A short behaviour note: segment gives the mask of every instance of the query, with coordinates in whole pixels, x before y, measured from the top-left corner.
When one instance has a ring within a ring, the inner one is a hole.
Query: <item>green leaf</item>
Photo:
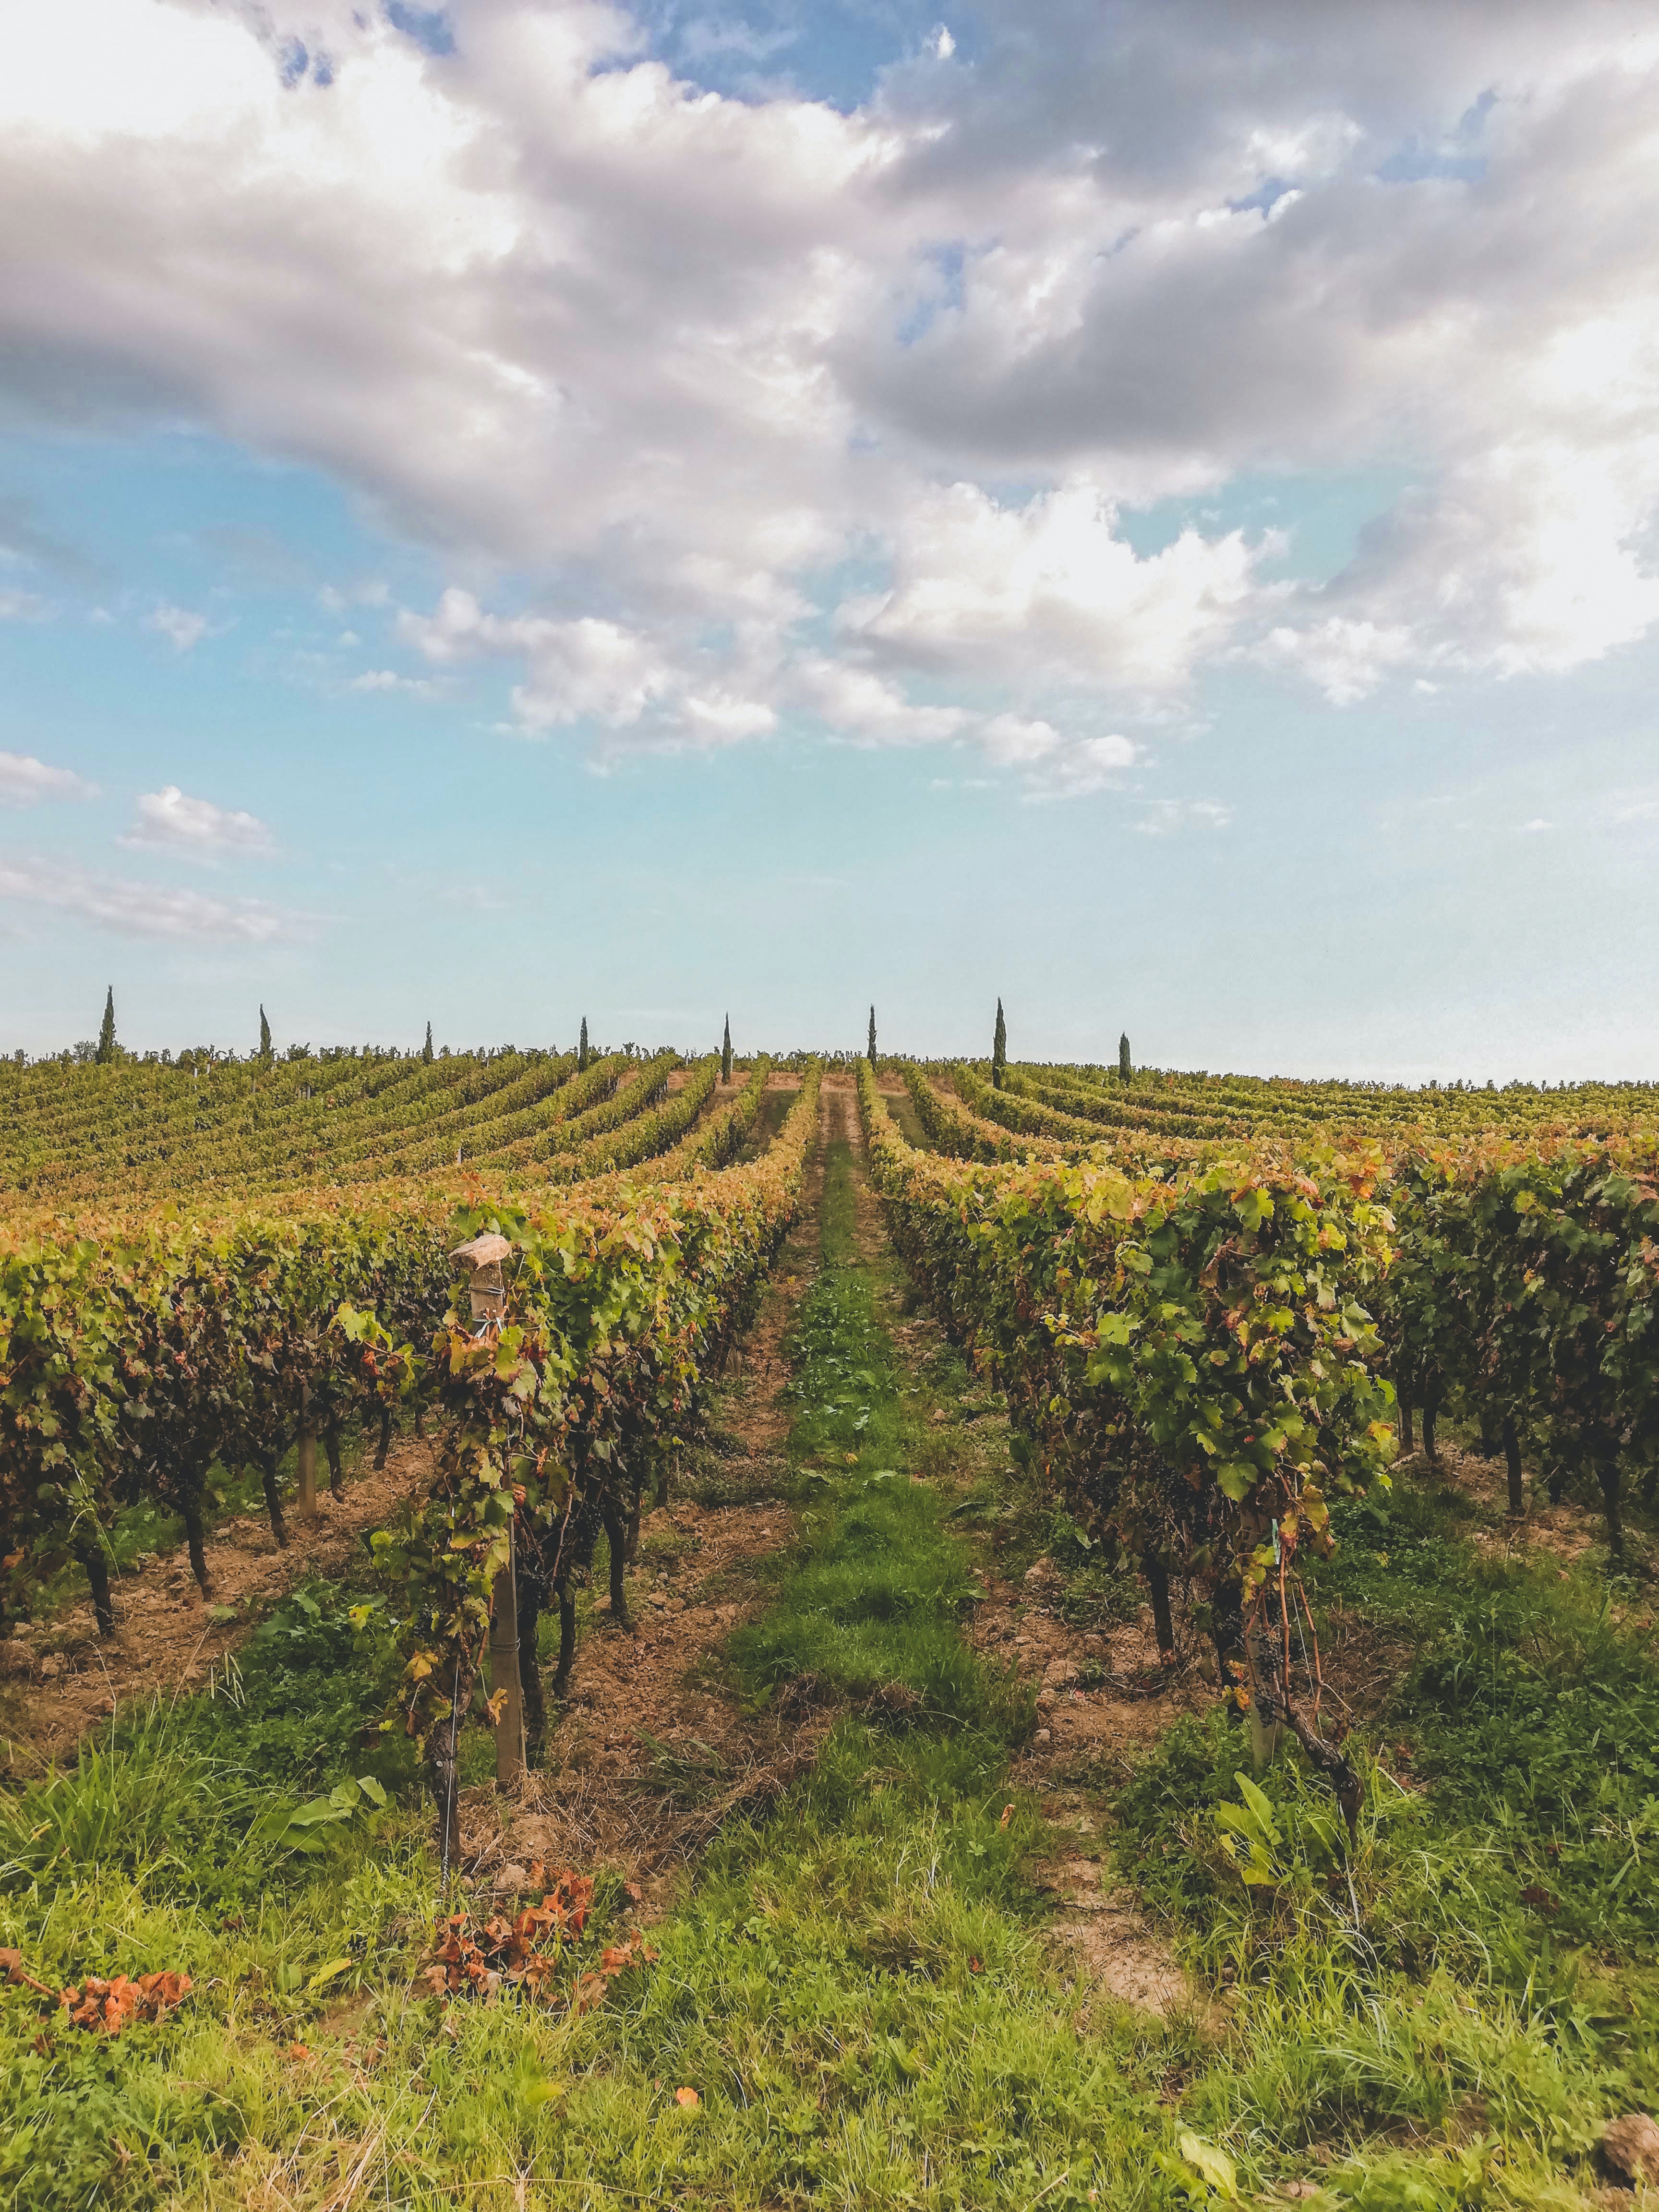
[[[1251,1778],[1238,1771],[1234,1776],[1242,1796],[1260,1824],[1267,1839],[1276,1846],[1281,1842],[1280,1832],[1276,1824],[1271,1802]]]
[[[1228,2201],[1236,2201],[1238,2196],[1237,2171],[1232,2160],[1221,2149],[1190,2131],[1183,2131],[1178,2137],[1177,2146],[1181,2158],[1214,2193]]]
[[[307,1984],[307,1994],[313,1994],[343,1972],[349,1971],[355,1962],[349,1955],[330,1961],[314,1972]]]
[[[248,1832],[250,1843],[267,1843],[277,1841],[286,1833],[296,1809],[289,1801],[278,1801],[259,1817]]]

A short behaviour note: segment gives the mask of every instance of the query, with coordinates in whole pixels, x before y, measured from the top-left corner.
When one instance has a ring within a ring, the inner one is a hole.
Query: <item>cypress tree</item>
[[[722,1063],[721,1079],[723,1084],[729,1085],[732,1079],[732,1044],[730,1033],[729,1017],[727,1013],[725,1021],[722,1049]]]
[[[1130,1048],[1126,1032],[1121,1035],[1119,1052],[1119,1073],[1121,1080],[1127,1085],[1131,1080],[1133,1073]]]
[[[585,1073],[587,1070],[589,1057],[588,1029],[585,1016],[581,1020],[578,1054],[578,1074]]]
[[[1003,1086],[1003,1079],[1006,1063],[1006,1022],[1002,1003],[999,998],[997,1004],[992,1059],[992,1080],[994,1088],[1000,1090]]]
[[[98,1064],[109,1064],[114,1060],[118,1048],[117,1045],[112,989],[111,985],[106,991],[106,1001],[95,1050],[95,1060]]]
[[[264,1009],[261,1004],[259,1011],[259,1056],[268,1061],[273,1055],[273,1043],[271,1033]]]
[[[877,1068],[877,1032],[874,1009],[872,1004],[870,1010],[867,1044],[867,1058],[872,1071]]]
[[[432,1026],[429,1020],[426,1026],[425,1040],[422,1056],[423,1062],[431,1063],[434,1058]]]

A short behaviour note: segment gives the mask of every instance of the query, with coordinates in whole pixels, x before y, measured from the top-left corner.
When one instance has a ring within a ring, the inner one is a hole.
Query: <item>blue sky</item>
[[[185,0],[69,0],[18,17],[18,81],[0,91],[0,190],[38,216],[0,250],[0,916],[9,955],[0,1048],[52,1049],[93,1032],[108,982],[130,1045],[252,1044],[263,1001],[279,1041],[568,1043],[582,1016],[606,1040],[750,1045],[857,1045],[870,1000],[895,1050],[984,1050],[999,994],[1016,1055],[1109,1058],[1124,1028],[1143,1061],[1390,1078],[1656,1076],[1653,544],[1659,354],[1643,269],[1654,195],[1639,120],[1659,64],[1606,13],[1391,5],[1310,43],[1291,6],[803,10],[467,4],[378,17],[325,0],[246,16]]]

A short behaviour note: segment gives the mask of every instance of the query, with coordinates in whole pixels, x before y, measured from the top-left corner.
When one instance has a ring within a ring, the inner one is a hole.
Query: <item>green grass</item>
[[[1256,2162],[1306,2163],[1330,2181],[1338,2201],[1369,2207],[1576,2203],[1574,2177],[1595,2185],[1588,2154],[1607,2118],[1659,2097],[1659,1975],[1654,1972],[1659,1687],[1648,1628],[1620,1624],[1604,1579],[1475,1548],[1469,1500],[1407,1478],[1386,1498],[1339,1508],[1340,1548],[1312,1577],[1322,1616],[1335,1607],[1413,1654],[1358,1749],[1386,1748],[1389,1764],[1374,1763],[1354,1850],[1329,1820],[1329,1801],[1290,1757],[1260,1777],[1279,1832],[1264,1879],[1247,1886],[1227,1846],[1249,1759],[1243,1730],[1220,1714],[1179,1723],[1116,1797],[1120,1857],[1211,1985],[1223,1990],[1239,2038],[1233,2063],[1199,2076],[1188,2102],[1200,2124]]]

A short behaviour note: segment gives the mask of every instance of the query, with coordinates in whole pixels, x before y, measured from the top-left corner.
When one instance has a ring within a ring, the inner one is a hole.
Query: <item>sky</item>
[[[1659,1078],[1659,13],[1618,1],[984,0],[752,0],[746,5],[500,0],[0,0],[0,1051],[50,1052],[94,1034],[108,985],[129,1047],[254,1046],[263,1004],[278,1043],[570,1044],[584,1015],[597,1040],[714,1048],[856,1048],[873,1000],[884,1048],[985,1053],[1000,996],[1012,1057],[1158,1065],[1393,1079]]]

